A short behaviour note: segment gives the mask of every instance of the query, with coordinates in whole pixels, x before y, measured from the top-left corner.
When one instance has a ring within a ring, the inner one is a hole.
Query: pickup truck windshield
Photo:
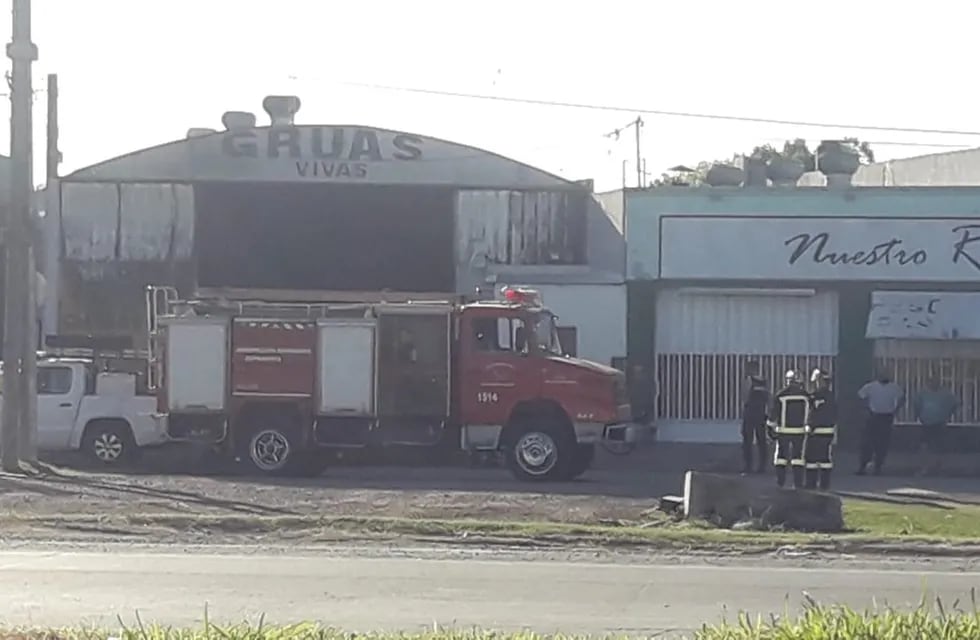
[[[532,317],[536,339],[538,347],[541,351],[551,355],[564,356],[558,335],[556,320],[556,316],[550,312],[543,311]]]

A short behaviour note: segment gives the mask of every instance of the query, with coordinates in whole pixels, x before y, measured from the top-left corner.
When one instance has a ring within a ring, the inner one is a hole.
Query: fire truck
[[[259,473],[277,475],[320,475],[327,466],[331,450],[399,445],[447,446],[469,452],[501,452],[513,474],[523,481],[565,481],[581,476],[592,464],[596,446],[605,440],[630,443],[636,439],[624,374],[616,369],[565,355],[559,342],[555,315],[545,307],[539,291],[526,287],[506,287],[491,300],[384,299],[321,302],[236,298],[226,293],[181,301],[172,287],[148,287],[148,382],[157,394],[159,416],[171,440],[206,442]]]

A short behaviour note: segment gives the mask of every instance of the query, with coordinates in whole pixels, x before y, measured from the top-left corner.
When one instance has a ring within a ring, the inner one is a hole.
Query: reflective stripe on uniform
[[[784,467],[788,465],[789,461],[787,459],[777,458],[779,457],[775,458],[773,462],[774,466],[780,467]]]
[[[804,427],[782,427],[776,429],[777,435],[805,435],[806,432]]]
[[[815,427],[811,429],[810,435],[818,435],[831,436],[836,434],[836,427]]]
[[[793,459],[790,461],[792,466],[803,466],[806,464],[804,459],[800,458],[798,459]]]
[[[824,470],[828,470],[833,469],[834,466],[833,462],[824,462],[820,463],[814,463],[814,468]]]
[[[787,395],[778,398],[780,406],[780,418],[779,423],[784,426],[787,421],[787,409],[789,404],[795,402],[803,403],[804,407],[804,425],[809,421],[810,405],[810,399],[808,395]],[[805,433],[804,427],[778,427],[779,433],[790,435],[798,433],[801,434]]]
[[[807,462],[805,466],[806,468],[811,470],[820,469],[820,463],[811,463]]]

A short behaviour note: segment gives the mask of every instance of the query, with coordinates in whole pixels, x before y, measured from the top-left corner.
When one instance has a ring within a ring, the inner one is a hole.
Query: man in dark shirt
[[[753,446],[758,450],[758,465],[756,469],[757,473],[764,473],[768,450],[766,434],[766,415],[770,395],[767,381],[761,376],[758,362],[752,361],[746,365],[746,377],[743,384],[741,438],[742,436],[743,475],[751,473],[753,466]]]

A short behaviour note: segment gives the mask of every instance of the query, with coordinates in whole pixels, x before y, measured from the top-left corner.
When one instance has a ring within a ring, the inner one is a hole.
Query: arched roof
[[[62,181],[169,182],[250,181],[444,185],[459,188],[506,189],[581,189],[583,185],[488,151],[431,137],[385,129],[353,125],[296,125],[284,127],[258,127],[244,130],[224,131],[183,139],[136,151],[81,169],[63,177]]]

